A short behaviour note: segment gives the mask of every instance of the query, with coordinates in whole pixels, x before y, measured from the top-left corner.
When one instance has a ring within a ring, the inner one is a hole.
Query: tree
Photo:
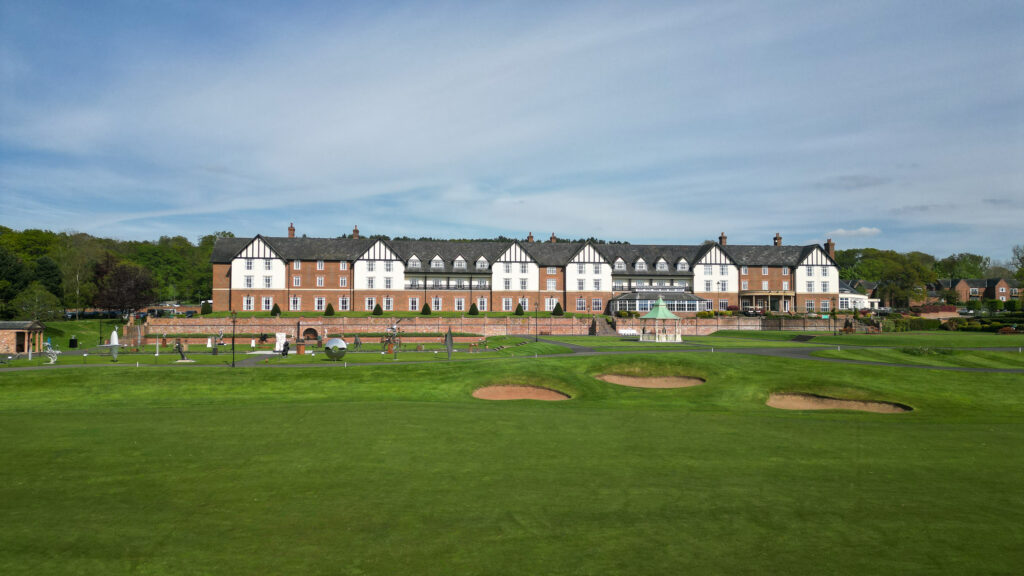
[[[892,306],[908,306],[912,300],[923,300],[926,294],[925,285],[934,282],[936,278],[935,273],[932,269],[926,268],[923,263],[913,258],[894,253],[884,261],[880,275],[878,287],[875,291]]]
[[[281,310],[278,304],[274,302],[274,304],[271,311],[271,316],[275,317],[279,317],[281,314]]]
[[[96,298],[97,305],[103,308],[117,310],[123,314],[128,314],[153,302],[156,292],[152,276],[148,270],[140,266],[125,261],[114,266],[104,277]]]
[[[101,249],[95,239],[87,234],[62,234],[55,248],[55,258],[61,270],[62,278],[62,290],[65,306],[79,312],[92,302],[97,292],[97,287],[94,281],[94,269],[101,253]]]
[[[1007,300],[1004,304],[1004,310],[1011,312],[1017,312],[1020,308],[1021,302],[1017,300]]]
[[[39,281],[46,289],[50,293],[60,298],[63,296],[62,289],[62,276],[58,263],[48,256],[42,256],[35,261],[35,280]]]
[[[333,303],[328,302],[324,312],[324,316],[334,316],[335,314],[335,310],[332,304]]]
[[[383,314],[383,310],[379,303],[376,303],[372,311],[372,315],[377,316],[382,316]]]
[[[514,312],[514,315],[518,316],[522,316],[524,315],[524,311],[523,307],[521,303],[519,303],[516,308]]]
[[[27,286],[29,279],[28,270],[20,258],[12,251],[0,243],[0,318],[9,318],[14,316],[14,312],[8,308],[10,301],[18,295]]]
[[[1011,264],[1016,270],[1015,276],[1019,280],[1024,281],[1024,244],[1019,245],[1014,245],[1012,248],[1012,255]]]
[[[200,308],[200,315],[207,315],[212,313],[212,304],[208,301],[203,301]]]
[[[990,265],[990,259],[987,257],[970,253],[957,253],[949,256],[935,263],[935,270],[942,278],[984,278],[987,270]]]
[[[61,312],[61,303],[59,298],[46,290],[45,286],[40,281],[34,281],[11,301],[10,305],[17,318],[27,320],[38,320],[45,321],[55,319]]]
[[[992,299],[990,300],[986,300],[984,304],[990,313],[993,314],[1003,309],[1005,304],[1001,301],[996,299]]]
[[[951,305],[956,306],[959,302],[959,295],[957,291],[952,289],[948,290],[944,290],[942,293],[942,299],[947,305]]]
[[[472,316],[476,316],[479,315],[479,310],[476,304],[477,303],[472,303],[469,309],[468,314],[468,315]]]
[[[428,316],[432,313],[431,309],[429,305],[425,303],[422,308],[420,313],[424,316]]]
[[[555,306],[552,312],[553,317],[554,316],[564,316],[564,311],[560,303],[561,302],[556,302]]]

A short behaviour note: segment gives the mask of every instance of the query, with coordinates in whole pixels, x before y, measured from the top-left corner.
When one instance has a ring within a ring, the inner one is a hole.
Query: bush
[[[618,310],[615,315],[620,318],[628,318],[629,316],[629,312],[625,310]]]
[[[281,310],[278,304],[276,303],[275,303],[272,308],[271,312],[271,316],[277,317],[281,315]]]
[[[556,301],[556,304],[552,312],[552,316],[564,316],[564,311],[560,303]]]
[[[524,315],[524,311],[521,303],[516,305],[517,306],[514,312],[514,315],[518,316],[522,316]]]
[[[425,316],[429,316],[432,312],[430,307],[429,304],[425,303],[422,308],[420,314]]]
[[[335,315],[335,311],[333,307],[332,303],[328,302],[324,312],[324,316],[333,316]]]
[[[989,311],[990,313],[994,313],[1003,309],[1005,304],[999,300],[993,299],[985,301],[985,306]]]
[[[715,312],[711,311],[699,311],[701,312],[697,312],[696,317],[699,318],[714,318],[715,316]]]
[[[380,304],[378,302],[374,307],[372,311],[372,315],[377,316],[382,316],[383,314],[383,310]]]
[[[1004,303],[1004,310],[1010,312],[1015,312],[1021,309],[1021,302],[1017,300],[1009,300]]]
[[[472,303],[468,311],[468,315],[473,316],[478,316],[479,314],[479,310],[476,304],[477,303]]]
[[[739,306],[735,305],[729,305],[726,310],[736,312],[734,311],[739,311]]]
[[[966,308],[973,311],[977,311],[981,309],[981,302],[978,300],[971,300],[965,303]]]
[[[206,315],[212,313],[212,306],[210,302],[203,302],[201,306],[200,314],[202,315]]]

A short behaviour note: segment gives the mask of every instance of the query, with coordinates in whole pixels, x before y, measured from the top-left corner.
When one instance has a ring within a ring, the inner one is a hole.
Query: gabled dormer
[[[444,270],[444,262],[443,258],[439,255],[435,255],[430,262],[430,270],[435,271]]]
[[[617,258],[614,262],[613,267],[613,272],[627,272],[626,262],[621,258]]]
[[[634,270],[638,272],[643,272],[647,271],[647,264],[643,258],[638,258],[634,263]]]
[[[421,262],[417,256],[414,255],[409,258],[407,265],[409,270],[421,270]]]
[[[661,272],[665,272],[669,271],[669,266],[667,261],[663,258],[659,258],[655,263],[655,267],[656,271]]]
[[[467,267],[466,259],[461,256],[456,257],[453,263],[453,270],[458,271],[466,271]]]
[[[689,264],[685,258],[680,258],[676,264],[676,272],[688,272],[690,268]]]
[[[487,271],[489,264],[485,257],[480,257],[476,262],[476,270],[481,271]]]

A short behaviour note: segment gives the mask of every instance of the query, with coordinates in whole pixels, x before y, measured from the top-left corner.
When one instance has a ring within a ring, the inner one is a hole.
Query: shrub
[[[372,315],[377,316],[382,316],[383,314],[383,310],[380,304],[378,302],[374,307],[372,311]]]
[[[333,307],[332,303],[328,302],[324,312],[324,316],[333,316],[335,315],[335,311]]]
[[[727,306],[727,308],[728,311],[737,311],[739,310],[739,306],[735,305],[731,305]]]
[[[472,303],[468,311],[468,315],[472,316],[476,316],[479,315],[479,310],[476,304],[477,303]]]
[[[429,304],[425,303],[422,308],[420,314],[425,316],[429,316],[432,312],[430,307]]]
[[[560,303],[556,301],[556,304],[552,312],[552,316],[564,316],[564,311]]]
[[[281,310],[278,304],[276,303],[272,306],[271,315],[272,316],[276,317],[281,315]]]
[[[999,300],[993,299],[985,301],[985,306],[989,311],[990,313],[994,313],[1003,309],[1005,304]]]
[[[981,309],[981,302],[978,300],[971,300],[965,303],[966,308],[973,311],[977,311]]]
[[[1021,307],[1021,302],[1017,300],[1009,300],[1004,303],[1004,310],[1010,312],[1014,312],[1018,311]]]
[[[522,316],[524,315],[524,311],[521,303],[516,305],[517,306],[514,312],[514,315],[518,316]]]
[[[202,315],[206,315],[212,313],[212,307],[211,303],[207,301],[202,303],[200,313]]]
[[[620,318],[628,318],[629,316],[629,312],[625,310],[620,310],[616,312],[616,316]]]
[[[699,318],[714,318],[715,316],[715,312],[711,311],[699,311],[701,312],[697,312],[696,317]]]

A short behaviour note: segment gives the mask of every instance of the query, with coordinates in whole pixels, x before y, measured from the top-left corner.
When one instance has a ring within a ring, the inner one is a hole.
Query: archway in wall
[[[318,340],[318,332],[313,328],[308,328],[303,331],[302,336],[304,340]]]

